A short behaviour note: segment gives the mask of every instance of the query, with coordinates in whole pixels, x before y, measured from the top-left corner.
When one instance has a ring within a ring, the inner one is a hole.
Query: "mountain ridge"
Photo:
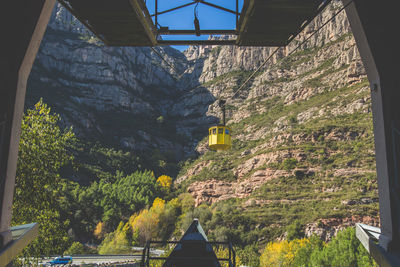
[[[41,97],[60,114],[66,126],[72,125],[79,136],[100,142],[125,151],[154,155],[159,152],[165,156],[154,159],[160,166],[160,172],[168,170],[164,165],[180,165],[174,173],[177,190],[190,193],[195,199],[197,206],[230,204],[250,217],[252,225],[283,232],[287,224],[297,218],[310,229],[324,233],[341,228],[338,219],[350,224],[360,219],[377,226],[377,193],[369,89],[366,75],[345,14],[341,13],[293,54],[287,57],[290,52],[342,7],[339,1],[333,1],[293,42],[278,52],[238,95],[233,96],[236,89],[272,52],[274,48],[220,46],[191,46],[182,53],[169,47],[155,48],[174,68],[170,67],[149,48],[119,48],[105,47],[67,12],[57,5],[33,68],[28,87],[27,106],[31,105]],[[207,128],[219,121],[220,111],[216,101],[220,98],[226,99],[228,124],[233,128],[233,149],[227,152],[215,153],[207,148]]]

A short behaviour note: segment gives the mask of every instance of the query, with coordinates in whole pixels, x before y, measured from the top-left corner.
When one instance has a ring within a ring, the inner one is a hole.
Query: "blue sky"
[[[235,23],[236,15],[199,3],[198,8],[198,18],[200,22],[200,27],[202,30],[207,29],[235,29]],[[193,19],[194,21],[194,9],[195,5],[193,5],[165,14],[159,15],[158,22],[161,26],[167,26],[171,29],[194,29]],[[158,0],[158,12],[162,11],[185,4],[193,2],[192,0]],[[207,0],[207,2],[221,6],[232,10],[236,10],[236,0]],[[199,37],[193,36],[163,36],[164,39],[181,39],[183,38],[192,40],[201,39],[201,40],[208,39],[207,35],[203,35]],[[150,14],[154,14],[155,10],[155,0],[146,0],[146,4],[149,10]],[[187,48],[187,46],[174,46],[174,48],[181,50],[181,51]],[[243,0],[239,0],[239,13],[243,4]]]

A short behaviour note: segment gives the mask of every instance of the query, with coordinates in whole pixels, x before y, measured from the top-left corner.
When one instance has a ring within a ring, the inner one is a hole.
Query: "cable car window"
[[[223,134],[223,129],[221,128],[218,129],[218,134]]]
[[[225,129],[225,134],[229,135],[229,130],[227,129]]]
[[[211,129],[213,130],[212,132],[215,136],[216,132],[216,128],[213,128],[215,129]]]

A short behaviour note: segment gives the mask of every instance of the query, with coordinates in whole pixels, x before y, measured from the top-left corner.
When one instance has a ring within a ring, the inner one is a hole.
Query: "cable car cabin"
[[[226,150],[230,148],[231,146],[231,130],[230,128],[225,126],[220,125],[218,126],[214,126],[210,128],[209,129],[209,145],[210,149],[215,150]]]

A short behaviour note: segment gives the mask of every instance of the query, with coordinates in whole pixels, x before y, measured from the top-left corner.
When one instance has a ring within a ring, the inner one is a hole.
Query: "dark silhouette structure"
[[[209,242],[205,233],[198,220],[199,219],[194,219],[193,221],[179,241],[169,241],[165,242],[161,241],[148,241],[143,251],[142,260],[142,266],[149,266],[151,260],[164,260],[163,267],[221,267],[221,262],[227,262],[229,267],[236,267],[236,255],[232,245],[230,242]],[[171,252],[168,257],[159,257],[150,255],[150,250],[151,244],[167,244],[165,243],[176,244],[174,248]],[[225,246],[228,250],[229,257],[224,258],[219,258],[217,257],[213,248],[214,245],[221,246]]]
[[[189,266],[198,267],[202,266],[219,267],[222,265],[217,261],[217,257],[212,247],[209,243],[206,235],[200,224],[197,219],[195,219],[182,237],[179,243],[175,247],[163,265],[163,267],[180,267]]]

